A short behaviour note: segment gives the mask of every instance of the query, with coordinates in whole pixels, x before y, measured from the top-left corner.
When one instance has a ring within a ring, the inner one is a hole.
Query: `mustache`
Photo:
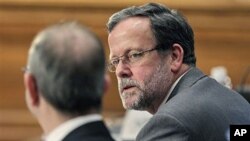
[[[122,90],[126,87],[131,86],[135,86],[139,88],[140,88],[140,87],[139,83],[135,80],[134,80],[127,78],[122,78],[124,79],[120,79],[118,86],[119,87],[119,91],[122,92]]]

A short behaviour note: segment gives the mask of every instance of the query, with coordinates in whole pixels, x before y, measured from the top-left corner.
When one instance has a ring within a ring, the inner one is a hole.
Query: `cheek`
[[[134,79],[141,83],[145,83],[146,79],[147,81],[149,77],[150,78],[154,73],[154,71],[153,67],[141,67],[139,68],[135,68],[132,70],[133,74],[132,79]]]

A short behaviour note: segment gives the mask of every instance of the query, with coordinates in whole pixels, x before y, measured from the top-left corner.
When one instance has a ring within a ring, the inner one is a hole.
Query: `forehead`
[[[110,51],[110,57],[117,56],[119,56],[126,52],[126,51],[131,50],[148,49],[153,47],[151,46],[155,46],[155,39],[152,32],[151,27],[150,21],[148,18],[144,17],[130,17],[119,22],[114,28],[109,35],[108,39]]]

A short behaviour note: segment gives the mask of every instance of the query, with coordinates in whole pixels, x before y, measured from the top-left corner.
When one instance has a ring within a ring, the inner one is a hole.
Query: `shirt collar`
[[[62,139],[66,137],[69,133],[80,126],[91,122],[98,121],[102,120],[102,116],[99,114],[92,114],[90,115],[82,116],[71,119],[62,124],[57,127],[44,138],[45,141],[62,141]]]
[[[170,96],[173,90],[176,86],[180,80],[189,70],[187,71],[180,76],[173,84],[165,97],[163,101],[160,105],[158,109],[159,109],[166,103]]]

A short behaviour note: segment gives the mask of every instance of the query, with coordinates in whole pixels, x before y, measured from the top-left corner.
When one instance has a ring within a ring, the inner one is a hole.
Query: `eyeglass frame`
[[[108,64],[107,65],[108,70],[113,73],[114,72],[115,72],[118,65],[121,60],[125,61],[126,62],[128,63],[126,64],[131,64],[131,62],[134,63],[138,61],[143,58],[143,56],[147,53],[149,53],[153,51],[158,51],[156,50],[163,49],[158,46],[155,47],[147,50],[136,52],[137,53],[128,54],[131,52],[126,53],[123,55],[110,60]],[[135,55],[140,55],[141,58],[140,59],[135,61],[131,61],[131,58]],[[117,61],[119,62],[117,64],[116,62],[116,66],[113,62],[112,64],[112,60]]]

